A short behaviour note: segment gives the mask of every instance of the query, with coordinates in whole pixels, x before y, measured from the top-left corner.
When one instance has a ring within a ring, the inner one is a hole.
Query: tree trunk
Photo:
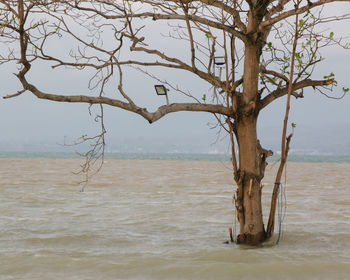
[[[240,225],[240,233],[237,238],[237,242],[241,244],[257,245],[264,241],[266,237],[263,221],[261,198],[261,181],[263,177],[265,167],[266,151],[262,149],[257,139],[256,126],[257,118],[252,116],[236,123],[236,135],[239,148],[239,159],[240,165],[237,194],[237,205],[238,217]]]
[[[235,120],[235,133],[239,148],[239,170],[236,182],[238,186],[237,193],[237,205],[238,217],[240,225],[240,233],[236,241],[241,244],[257,245],[263,242],[266,238],[265,228],[263,223],[261,197],[261,181],[264,175],[266,163],[266,157],[270,155],[270,151],[262,149],[257,137],[257,122],[259,111],[258,105],[261,98],[258,91],[259,65],[259,61],[261,49],[257,43],[253,40],[245,45],[245,54],[243,84],[243,93],[240,97],[239,111]]]

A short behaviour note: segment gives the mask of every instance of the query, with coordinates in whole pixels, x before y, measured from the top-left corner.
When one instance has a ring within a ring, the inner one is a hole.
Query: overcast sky
[[[92,134],[96,128],[93,118],[89,116],[87,105],[59,103],[37,99],[28,92],[19,97],[0,101],[0,142],[16,142],[35,141],[62,142],[65,136],[69,139],[75,139],[84,134]],[[216,123],[211,115],[203,113],[179,113],[171,114],[151,125],[140,116],[114,108],[106,108],[106,127],[108,131],[108,140],[113,141],[123,141],[127,139],[140,139],[140,141],[168,141],[170,145],[179,141],[192,142],[196,139],[206,139],[207,143],[215,142],[217,130],[210,129],[209,123]],[[347,131],[350,127],[350,94],[341,100],[331,100],[308,88],[305,92],[305,99],[293,100],[290,117],[290,121],[295,122],[300,130],[310,134],[316,133],[320,130],[334,132],[331,128],[337,127]],[[339,83],[338,91],[341,95],[341,86],[350,87],[350,76],[349,71],[350,51],[334,47],[327,50],[326,57],[316,72],[314,78],[321,79],[324,74],[334,72]],[[37,68],[33,76],[40,77],[41,87],[56,92],[64,91],[73,93],[81,89],[81,85],[84,78],[80,73],[67,73],[63,69],[52,75],[47,75],[46,68],[42,66]],[[259,133],[265,146],[269,147],[269,139],[280,137],[276,128],[282,127],[285,98],[264,109],[259,120]],[[161,96],[156,96],[153,86],[156,82],[140,73],[132,72],[127,78],[132,83],[127,89],[140,97],[139,102],[150,104],[153,110],[160,105],[165,104],[165,99]],[[0,96],[16,92],[19,88],[18,80],[12,74],[15,70],[15,65],[0,66]],[[194,81],[187,75],[179,74],[182,84],[191,90],[209,91],[210,87],[205,83],[198,81]],[[350,23],[348,20],[345,24],[338,24],[332,29],[350,37],[350,31],[346,30]],[[169,95],[170,102],[178,100],[170,90]],[[344,132],[342,137],[350,137],[350,133]],[[350,12],[350,5],[346,7]],[[305,135],[299,139],[306,139]],[[271,136],[270,131],[276,135]]]

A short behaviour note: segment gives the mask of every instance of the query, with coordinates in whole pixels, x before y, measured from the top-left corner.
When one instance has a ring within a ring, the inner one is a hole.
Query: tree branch
[[[220,80],[213,75],[207,73],[199,70],[200,69],[194,68],[192,67],[178,59],[166,56],[165,54],[157,50],[148,49],[143,47],[130,47],[131,51],[137,51],[144,52],[150,54],[156,55],[165,60],[169,62],[178,64],[180,66],[178,67],[174,66],[176,65],[170,64],[162,64],[157,62],[153,65],[156,66],[163,66],[171,68],[176,68],[186,70],[193,73],[197,75],[201,78],[209,82],[214,85],[219,87],[223,87],[224,85]],[[138,63],[136,64],[142,65],[142,63]]]
[[[243,23],[241,19],[238,11],[230,6],[231,5],[226,5],[223,1],[203,0],[198,1],[188,0],[165,0],[164,2],[172,3],[180,5],[189,4],[192,2],[199,2],[203,3],[203,5],[215,7],[220,9],[233,16],[236,26],[239,28],[242,33],[246,33],[246,27],[244,23]],[[66,1],[69,6],[82,10],[95,13],[107,19],[114,19],[117,17],[112,15],[108,15],[98,10],[91,8],[79,6],[78,4],[72,4],[68,2],[70,1]],[[136,0],[132,2],[138,2],[143,4],[156,5],[154,4],[161,5],[152,1]],[[112,5],[115,9],[117,5],[114,5],[107,1],[98,1],[106,5]]]
[[[185,111],[207,112],[220,114],[228,116],[232,116],[233,112],[226,107],[222,105],[205,104],[195,103],[175,103],[159,107],[156,112],[148,112],[146,108],[139,107],[134,104],[127,103],[122,101],[101,96],[97,97],[88,96],[82,95],[61,95],[46,93],[42,92],[33,85],[28,83],[20,77],[21,81],[25,83],[25,89],[33,93],[37,98],[49,100],[57,102],[85,103],[90,104],[104,104],[123,109],[140,115],[151,123],[152,123],[160,119],[167,114],[176,112]]]
[[[16,92],[18,93],[13,94],[9,94],[5,96],[3,96],[3,99],[8,99],[16,97],[20,95],[25,92],[25,90],[21,90],[21,91]]]
[[[221,30],[223,30],[235,36],[245,42],[247,41],[247,36],[243,33],[230,26],[217,22],[210,20],[206,18],[193,15],[187,15],[189,16],[177,14],[161,14],[157,13],[145,12],[146,13],[130,14],[127,15],[128,18],[150,18],[154,20],[181,20],[186,21],[186,19],[195,22],[203,24]],[[98,13],[102,16],[107,19],[125,19],[125,15],[105,15]]]
[[[273,70],[266,69],[265,67],[261,67],[261,72],[264,74],[269,74],[279,78],[284,81],[289,82],[289,80],[286,76],[281,73],[277,72]]]
[[[303,13],[312,8],[317,7],[323,5],[327,3],[336,2],[349,2],[349,0],[320,0],[316,2],[312,2],[308,1],[308,4],[300,8],[292,10],[287,11],[276,16],[270,19],[268,19],[259,24],[259,30],[262,31],[272,25],[282,20],[297,14],[299,14]]]
[[[301,81],[294,84],[293,83],[292,92],[294,92],[297,90],[312,86],[312,87],[321,86],[326,86],[331,84],[334,80],[335,79],[321,80],[315,80],[308,79]],[[284,86],[286,87],[279,88],[275,90],[263,98],[260,103],[260,110],[267,106],[268,105],[276,99],[280,98],[288,93],[288,85]],[[301,96],[294,93],[291,94],[296,97],[301,97]]]

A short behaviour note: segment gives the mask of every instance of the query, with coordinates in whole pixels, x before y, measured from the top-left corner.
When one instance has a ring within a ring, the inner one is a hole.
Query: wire
[[[276,245],[279,244],[280,239],[282,231],[282,227],[283,211],[283,187],[282,183],[278,182],[274,183],[278,185],[277,204],[278,202],[278,223],[279,227],[278,236],[276,243]]]

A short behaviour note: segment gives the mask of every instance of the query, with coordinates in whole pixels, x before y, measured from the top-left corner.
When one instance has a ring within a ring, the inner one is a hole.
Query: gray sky
[[[71,140],[79,137],[84,134],[92,135],[97,126],[88,113],[88,106],[83,104],[56,103],[37,99],[28,92],[19,97],[0,101],[0,145],[9,142],[14,143],[37,142],[62,143],[65,136]],[[215,142],[217,130],[210,129],[208,123],[216,123],[211,115],[203,113],[179,113],[171,114],[151,125],[140,116],[114,108],[106,108],[106,125],[108,132],[108,140],[114,145],[127,142],[137,144],[142,142],[147,146],[150,142],[157,146],[157,141],[172,148],[181,142],[196,146],[195,141],[209,150],[215,150],[216,146],[211,144]],[[308,140],[313,141],[312,135],[323,135],[325,142],[335,146],[334,134],[338,134],[343,140],[343,145],[349,144],[350,134],[348,130],[350,126],[350,94],[341,100],[331,100],[309,89],[305,93],[305,98],[292,102],[290,121],[297,123],[295,145],[303,146]],[[40,88],[56,92],[83,93],[86,85],[83,81],[87,77],[83,73],[60,70],[50,75],[44,66],[40,66],[33,72],[33,79],[40,81]],[[350,77],[349,73],[350,51],[335,47],[327,50],[326,58],[315,73],[314,79],[321,78],[325,74],[334,72],[339,83],[338,90],[340,95],[342,86],[350,87]],[[259,132],[263,145],[269,148],[273,145],[277,145],[282,124],[285,105],[285,99],[281,99],[264,110],[260,115]],[[165,98],[156,96],[153,86],[156,82],[140,73],[133,72],[126,78],[130,83],[127,89],[135,95],[139,104],[148,104],[151,110],[165,103]],[[1,96],[16,92],[18,88],[18,82],[12,73],[15,72],[15,65],[0,66],[1,85],[0,90]],[[194,80],[186,74],[177,74],[182,86],[191,90],[203,92],[211,91],[209,86],[201,81]],[[345,24],[338,24],[333,28],[345,35],[350,36]],[[225,139],[216,145],[224,149],[228,146]],[[169,96],[170,102],[179,100],[170,90]]]

